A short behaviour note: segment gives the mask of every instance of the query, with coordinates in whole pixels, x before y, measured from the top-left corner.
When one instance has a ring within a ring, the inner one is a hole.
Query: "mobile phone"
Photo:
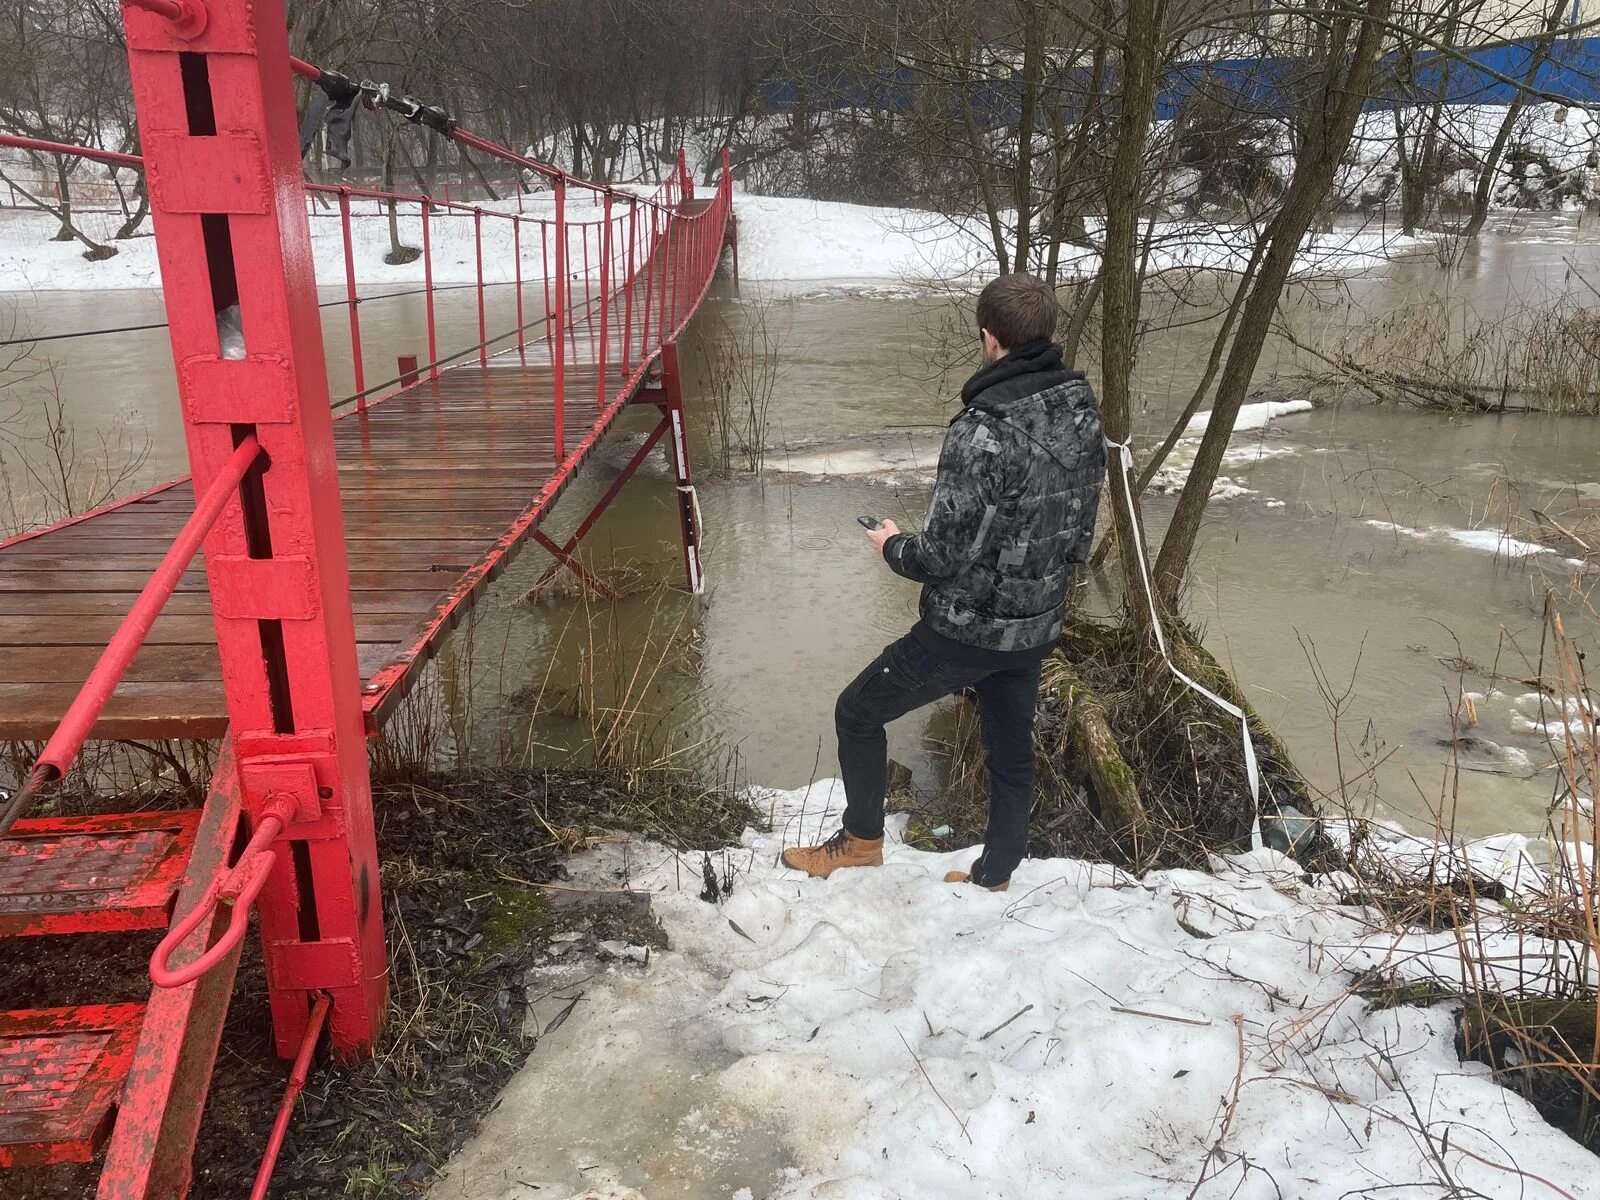
[[[875,531],[879,530],[883,528],[883,522],[878,518],[871,516],[857,516],[858,523],[868,530]]]

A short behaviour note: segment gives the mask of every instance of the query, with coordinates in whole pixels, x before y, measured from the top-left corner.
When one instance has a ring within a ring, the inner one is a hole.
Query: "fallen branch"
[[[940,1102],[957,1122],[963,1135],[971,1145],[972,1141],[967,1125],[944,1098],[928,1074],[921,1060],[910,1046],[903,1034],[896,1030],[897,1034],[918,1068],[928,1085]]]

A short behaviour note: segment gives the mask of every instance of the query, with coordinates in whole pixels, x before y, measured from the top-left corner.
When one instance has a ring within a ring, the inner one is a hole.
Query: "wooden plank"
[[[141,740],[163,738],[219,738],[227,729],[227,713],[220,680],[213,683],[125,683],[111,699],[93,731],[93,737]],[[57,725],[79,690],[76,684],[26,684],[0,683],[0,738],[26,740],[46,737]]]
[[[72,616],[38,615],[34,616],[0,616],[0,646],[81,646],[104,647],[123,622],[121,616],[89,615]],[[163,615],[153,622],[144,644],[148,646],[212,646],[215,641],[214,623],[209,615]],[[359,613],[357,617],[357,639],[363,641],[394,641],[404,638],[416,623],[418,614]]]
[[[0,647],[0,680],[7,684],[60,683],[80,687],[99,658],[103,646],[60,647]],[[124,683],[176,682],[191,683],[221,680],[220,664],[214,647],[146,646],[138,652],[124,677]],[[396,647],[390,642],[357,642],[358,662],[364,674],[369,674],[392,658]]]
[[[138,597],[136,592],[112,591],[14,592],[0,591],[0,616],[38,616],[87,615],[124,616]],[[359,616],[365,614],[421,615],[431,608],[440,593],[436,585],[424,589],[396,590],[353,590],[352,595],[353,610]],[[163,609],[163,616],[211,616],[209,592],[196,590],[176,593]],[[453,576],[437,575],[436,583]]]

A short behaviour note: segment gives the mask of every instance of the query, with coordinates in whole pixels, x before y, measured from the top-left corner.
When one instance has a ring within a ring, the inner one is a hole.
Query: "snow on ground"
[[[741,275],[751,280],[802,280],[901,279],[959,287],[992,272],[993,255],[982,224],[926,211],[741,194],[735,201],[739,223]],[[1149,269],[1240,271],[1248,261],[1256,232],[1247,226],[1175,220],[1155,223]],[[1375,229],[1357,228],[1309,235],[1296,266],[1301,273],[1349,273],[1367,269],[1418,245],[1417,240]],[[1099,263],[1095,252],[1067,247],[1063,251],[1062,270],[1065,275],[1091,276]],[[1097,237],[1100,228],[1091,222],[1090,239]]]
[[[54,219],[36,212],[0,210],[0,291],[63,290],[160,287],[160,273],[153,236],[114,242],[119,254],[96,264],[84,261],[82,243],[48,241],[59,225]],[[392,267],[383,261],[391,246],[386,212],[369,202],[352,203],[352,226],[357,280],[363,292],[424,282],[424,262],[420,259]],[[436,284],[470,283],[476,280],[476,252],[472,214],[435,211],[430,231]],[[337,210],[314,205],[310,226],[316,274],[320,286],[342,287],[345,281],[342,236]],[[492,283],[510,283],[516,275],[512,221],[491,219],[483,221],[484,275]],[[523,279],[536,282],[544,276],[538,228],[525,224],[522,235]],[[421,248],[421,221],[416,206],[399,206],[401,243]],[[575,226],[600,221],[600,211],[576,191],[569,199],[568,222]],[[82,216],[83,228],[96,239],[109,239],[121,217],[97,213]],[[548,194],[523,197],[524,211],[554,219],[553,199]],[[516,198],[483,205],[489,209],[517,213]],[[574,269],[581,269],[580,233],[571,235]],[[587,235],[596,271],[600,246],[593,228]]]
[[[746,280],[787,282],[898,281],[957,288],[992,273],[992,254],[976,225],[926,211],[737,194],[735,204],[739,224],[741,272]],[[119,254],[104,262],[86,262],[81,243],[49,241],[58,226],[52,218],[35,212],[0,210],[0,291],[160,287],[154,240],[147,236],[115,242]],[[1151,270],[1193,269],[1238,270],[1248,259],[1254,232],[1244,226],[1174,221],[1156,225]],[[1300,271],[1336,274],[1364,270],[1416,245],[1416,240],[1365,228],[1310,235],[1299,259]],[[386,214],[372,204],[357,202],[353,208],[354,255],[358,282],[363,291],[418,284],[424,279],[422,259],[395,266],[383,262],[391,246]],[[471,283],[476,279],[476,254],[471,214],[436,212],[432,232],[435,282],[443,284]],[[313,253],[319,284],[331,287],[344,285],[343,243],[336,211],[317,207],[311,221]],[[485,280],[502,285],[515,279],[512,222],[490,219],[483,222]],[[522,252],[524,280],[542,280],[544,271],[537,230],[524,226]],[[401,206],[400,240],[413,248],[421,245],[420,218],[414,207]],[[109,239],[120,217],[96,213],[82,216],[84,229],[95,239]],[[600,212],[576,191],[568,206],[570,224],[597,222]],[[1094,253],[1081,250],[1063,260],[1066,274],[1091,275],[1098,261]],[[553,200],[546,194],[523,197],[524,211],[553,218]],[[516,199],[484,205],[492,210],[517,212]],[[590,231],[592,269],[598,270],[599,242]],[[581,269],[581,252],[575,240],[572,253],[575,272]]]
[[[1592,194],[1592,157],[1600,137],[1600,119],[1581,108],[1537,102],[1523,107],[1509,141],[1492,199],[1498,207],[1521,207],[1539,202],[1542,193],[1562,190],[1558,177],[1572,171],[1579,174],[1571,182],[1576,189]],[[1505,105],[1451,105],[1439,113],[1445,161],[1461,163],[1439,184],[1439,194],[1447,200],[1468,201],[1476,185],[1475,164],[1485,159],[1509,111]],[[1389,110],[1372,110],[1363,114],[1357,126],[1352,150],[1341,167],[1335,191],[1350,198],[1388,188],[1399,168],[1395,114]],[[1408,138],[1417,139],[1421,109],[1402,110]]]
[[[1303,881],[1296,865],[1268,850],[1221,863],[1217,875],[1175,870],[1136,877],[1069,859],[1026,861],[1003,896],[940,881],[973,854],[925,854],[902,844],[893,819],[884,866],[812,881],[777,864],[780,848],[822,837],[836,828],[843,790],[833,781],[770,796],[772,832],[747,832],[732,860],[740,871],[733,895],[718,906],[701,901],[699,858],[631,846],[631,886],[649,892],[672,946],[643,966],[592,967],[577,1014],[540,1047],[433,1194],[447,1200],[505,1200],[578,1194],[661,1197],[749,1196],[752,1200],[1198,1200],[1388,1196],[1600,1197],[1600,1163],[1475,1065],[1457,1060],[1449,1007],[1374,1009],[1350,992],[1353,974],[1376,968],[1455,979],[1458,944],[1452,933],[1389,932],[1368,911],[1339,905],[1337,880]],[[579,884],[616,887],[619,853],[574,865]],[[1520,847],[1484,846],[1486,862],[1516,860]],[[626,1085],[596,1091],[587,1074]]]

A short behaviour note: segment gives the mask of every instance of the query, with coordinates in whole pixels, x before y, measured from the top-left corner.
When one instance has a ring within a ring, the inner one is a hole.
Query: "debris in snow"
[[[629,944],[613,938],[598,942],[596,948],[601,956],[619,960],[638,962],[642,964],[648,964],[650,954],[649,947],[635,944]]]

